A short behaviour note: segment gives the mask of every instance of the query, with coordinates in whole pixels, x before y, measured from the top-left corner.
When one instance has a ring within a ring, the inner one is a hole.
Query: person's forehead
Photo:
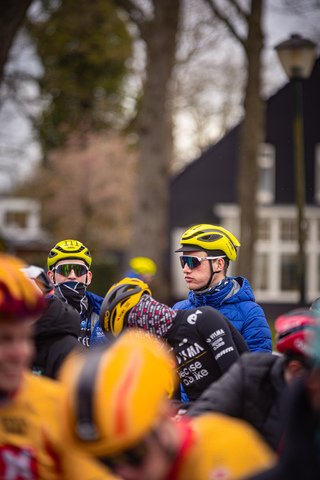
[[[18,334],[19,336],[28,335],[32,330],[33,332],[33,326],[34,322],[37,320],[36,318],[32,319],[28,319],[21,321],[16,321],[9,317],[7,318],[2,318],[4,317],[0,318],[0,336],[8,333],[13,334]]]
[[[85,265],[85,262],[83,260],[77,259],[65,259],[57,262],[55,266],[56,267],[60,265],[67,264],[74,264]]]

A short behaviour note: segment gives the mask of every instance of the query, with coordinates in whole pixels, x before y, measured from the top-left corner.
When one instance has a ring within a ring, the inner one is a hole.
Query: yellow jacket
[[[56,410],[64,393],[63,387],[57,382],[48,378],[35,376],[30,372],[26,371],[19,391],[9,400],[0,401],[0,478],[14,480],[33,480],[37,479],[52,480],[60,479],[95,480],[110,480],[116,478],[106,473],[105,469],[99,466],[98,462],[88,457],[83,452],[79,453],[65,445],[61,434]]]

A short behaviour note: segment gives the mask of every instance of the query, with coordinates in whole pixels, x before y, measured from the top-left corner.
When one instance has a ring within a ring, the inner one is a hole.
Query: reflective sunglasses
[[[124,465],[129,465],[133,467],[140,467],[144,462],[149,450],[147,447],[147,444],[145,440],[139,443],[139,444],[132,448],[122,452],[116,455],[104,457],[99,457],[100,461],[112,470],[117,467]]]
[[[184,265],[187,264],[187,265],[191,270],[199,266],[200,266],[201,262],[205,260],[211,260],[226,257],[225,256],[218,256],[207,257],[187,256],[179,256],[182,269],[186,266]]]
[[[75,264],[69,263],[71,264],[62,264],[55,267],[52,270],[59,274],[63,276],[68,277],[71,272],[71,270],[74,270],[75,275],[78,277],[85,275],[88,273],[88,267],[85,265],[79,264]]]

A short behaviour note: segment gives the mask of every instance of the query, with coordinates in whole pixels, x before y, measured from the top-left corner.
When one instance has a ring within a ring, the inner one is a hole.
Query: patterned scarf
[[[143,295],[137,305],[130,311],[128,318],[128,327],[131,328],[139,327],[157,336],[162,337],[167,333],[172,324],[173,320],[178,313],[169,307],[156,301],[148,295]]]
[[[225,278],[216,284],[204,290],[193,290],[193,294],[197,296],[201,296],[214,293],[215,292],[222,290],[229,282],[229,278],[227,277]]]
[[[85,283],[72,281],[68,281],[55,285],[55,294],[61,298],[64,302],[69,304],[74,308],[83,316],[85,315],[88,307],[88,301],[85,294],[87,285]]]

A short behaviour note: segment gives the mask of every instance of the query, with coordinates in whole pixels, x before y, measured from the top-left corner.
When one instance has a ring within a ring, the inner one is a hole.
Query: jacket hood
[[[39,320],[35,322],[35,337],[36,341],[52,336],[69,334],[78,338],[80,334],[80,315],[75,309],[55,296],[47,297],[48,305],[44,313]]]

